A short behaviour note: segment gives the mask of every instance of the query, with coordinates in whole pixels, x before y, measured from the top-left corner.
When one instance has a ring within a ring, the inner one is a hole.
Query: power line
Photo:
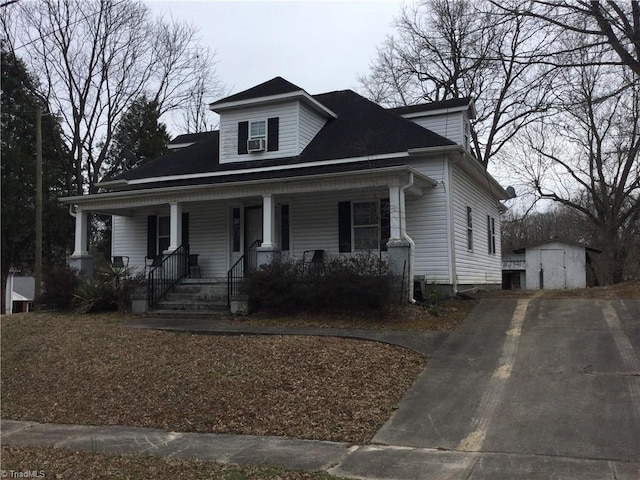
[[[40,36],[13,49],[15,51],[26,47],[44,39],[54,34],[64,28],[70,27],[87,20],[89,18],[97,15],[101,13],[101,10],[92,13],[84,16],[73,22],[67,24],[55,29],[48,33],[44,33]],[[125,3],[129,0],[120,0],[120,1],[113,3],[110,8],[114,8],[123,3]],[[2,7],[18,2],[20,0],[10,0],[0,5]]]

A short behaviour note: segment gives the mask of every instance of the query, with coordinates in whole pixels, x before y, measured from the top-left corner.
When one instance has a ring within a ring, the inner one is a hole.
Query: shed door
[[[540,262],[542,271],[541,276],[541,283],[540,287],[546,289],[562,289],[566,288],[565,250],[561,249],[544,249],[540,250],[541,257]]]

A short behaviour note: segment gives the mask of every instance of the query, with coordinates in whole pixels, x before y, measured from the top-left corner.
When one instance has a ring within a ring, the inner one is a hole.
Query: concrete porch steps
[[[214,278],[188,278],[180,281],[158,304],[157,308],[147,313],[151,316],[162,318],[177,318],[182,319],[205,318],[229,313],[229,307],[227,303],[227,284],[226,279]]]

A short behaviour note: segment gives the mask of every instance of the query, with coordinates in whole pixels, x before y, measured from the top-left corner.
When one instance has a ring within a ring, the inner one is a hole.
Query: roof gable
[[[275,77],[275,78],[251,88],[235,94],[216,101],[210,104],[210,108],[229,103],[251,100],[261,98],[293,93],[296,92],[304,92],[304,90],[281,77]]]

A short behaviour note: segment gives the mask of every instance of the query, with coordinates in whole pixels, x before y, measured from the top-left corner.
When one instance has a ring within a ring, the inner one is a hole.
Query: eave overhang
[[[413,186],[407,191],[414,195],[422,195],[424,189],[435,187],[438,182],[405,165],[335,173],[325,173],[310,175],[302,175],[283,178],[274,178],[243,181],[221,182],[213,184],[177,186],[100,193],[96,194],[66,197],[59,199],[63,203],[75,205],[84,210],[97,211],[109,211],[115,214],[123,208],[129,215],[132,208],[176,202],[191,202],[252,197],[258,197],[265,194],[280,195],[311,192],[380,188],[406,185],[412,174],[414,179]]]
[[[507,200],[511,198],[510,194],[506,191],[478,160],[467,150],[462,145],[446,145],[446,146],[419,148],[409,150],[409,155],[434,156],[445,155],[449,157],[451,161],[458,165],[488,190],[496,200]]]
[[[286,93],[262,97],[233,101],[217,103],[213,103],[209,105],[210,110],[219,113],[227,110],[266,105],[292,100],[299,100],[305,103],[317,112],[327,118],[337,118],[337,114],[332,111],[319,102],[306,92],[302,90]]]

